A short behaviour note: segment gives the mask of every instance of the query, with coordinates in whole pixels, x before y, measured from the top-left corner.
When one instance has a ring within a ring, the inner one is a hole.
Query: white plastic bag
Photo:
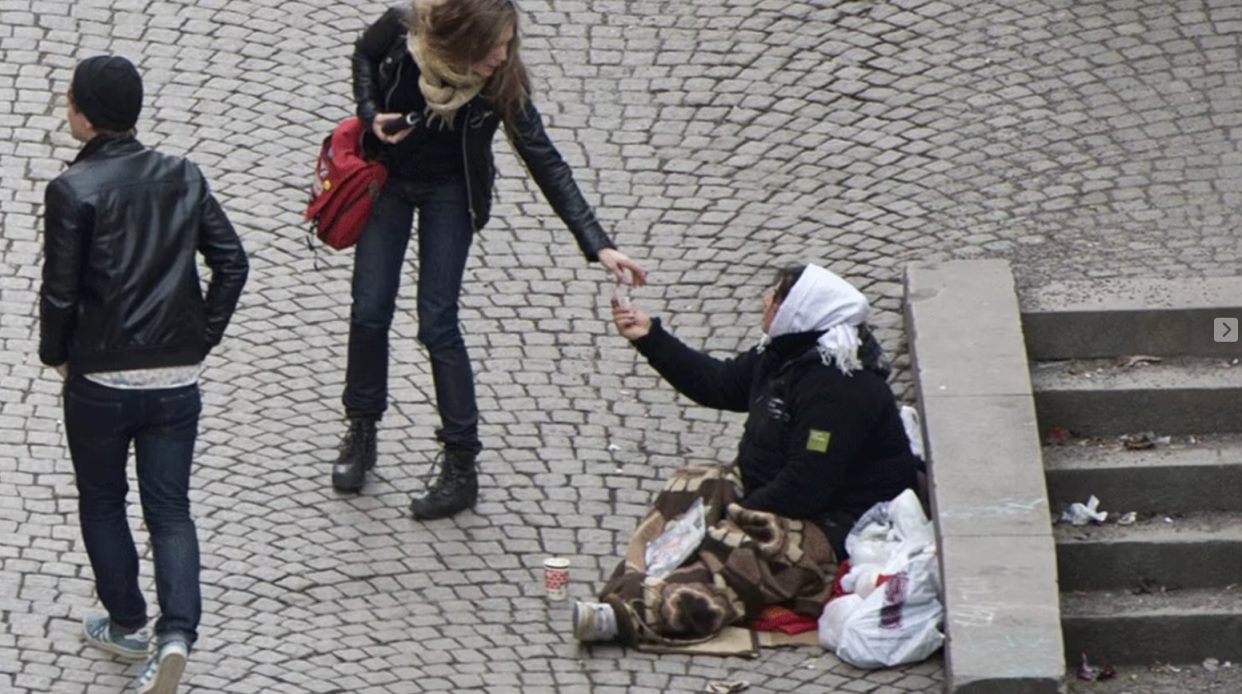
[[[844,621],[835,651],[837,657],[858,668],[880,668],[921,661],[941,647],[945,638],[939,628],[943,618],[943,608],[939,598],[936,555],[933,550],[927,549],[908,559],[904,568],[892,576],[849,612]],[[834,603],[845,598],[837,598],[826,606],[825,616]],[[821,627],[821,644],[826,640]],[[821,617],[821,626],[827,620]],[[846,610],[848,605],[836,609]]]
[[[883,568],[874,564],[863,564],[856,568],[852,568],[842,580],[842,586],[843,590],[857,595],[861,598],[866,598],[874,591],[882,575]]]
[[[833,599],[827,603],[818,621],[818,640],[824,648],[835,651],[840,644],[845,628],[845,624],[852,615],[863,603],[863,598],[855,594],[847,594]]]
[[[1069,523],[1075,526],[1084,526],[1090,522],[1103,523],[1108,519],[1108,512],[1098,510],[1099,502],[1098,498],[1092,494],[1086,504],[1078,502],[1072,503],[1063,513],[1060,519],[1062,522]]]
[[[924,446],[923,435],[918,412],[915,408],[908,405],[903,405],[900,410],[900,417],[910,445],[911,452],[920,459],[924,459]]]
[[[848,595],[834,599],[826,605],[819,622],[819,641],[845,662],[860,668],[880,668],[925,659],[942,645],[944,637],[939,628],[943,617],[934,532],[915,493],[910,489],[890,501],[876,504],[862,516],[846,538],[851,568],[840,584]]]
[[[934,546],[934,534],[933,525],[926,516],[916,493],[912,489],[908,489],[888,503],[888,513],[896,533],[902,544],[907,547],[923,547]]]
[[[890,501],[876,504],[859,519],[845,540],[846,549],[853,568],[869,565],[884,566],[903,546],[907,553],[928,546],[934,546],[934,535],[932,525],[926,517],[917,496],[913,490],[908,489]]]

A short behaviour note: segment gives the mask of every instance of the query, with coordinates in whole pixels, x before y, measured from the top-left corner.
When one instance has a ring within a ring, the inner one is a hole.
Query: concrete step
[[[1234,584],[1242,585],[1242,513],[1195,513],[1180,515],[1139,515],[1134,525],[1122,526],[1114,522],[1124,511],[1118,509],[1109,513],[1109,521],[1102,525],[1073,526],[1057,525],[1054,529],[1060,587],[1062,591],[1118,590],[1153,591],[1222,587]]]
[[[1126,591],[1098,591],[1061,593],[1062,626],[1067,659],[1076,664],[1084,651],[1093,663],[1148,664],[1158,661],[1177,663],[1199,663],[1209,657],[1237,662],[1242,658],[1242,587],[1188,590],[1136,595]]]
[[[1127,450],[1118,438],[1071,440],[1061,445],[1045,445],[1042,450],[1051,510],[1058,514],[1072,502],[1085,502],[1092,494],[1100,499],[1105,510],[1130,511],[1163,515],[1199,511],[1242,511],[1242,434],[1202,436],[1179,436],[1148,450]]]
[[[1121,279],[1085,282],[1059,282],[1024,291],[1020,297],[1023,329],[1027,353],[1032,360],[1110,357],[1131,354],[1147,354],[1163,356],[1206,356],[1227,357],[1242,356],[1242,342],[1216,342],[1222,335],[1216,319],[1242,319],[1242,278],[1196,278],[1192,280]]]
[[[1045,435],[1052,429],[1065,429],[1079,435],[1104,435],[1148,431],[1170,435],[1242,432],[1242,365],[1229,360],[1213,358],[1169,358],[1159,363],[1129,367],[1107,359],[1042,362],[1034,364],[1031,375],[1040,430]]]

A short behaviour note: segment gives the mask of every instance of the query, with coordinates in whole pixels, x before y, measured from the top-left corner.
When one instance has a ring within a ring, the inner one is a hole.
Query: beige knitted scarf
[[[439,121],[443,127],[451,128],[458,110],[477,95],[485,85],[488,78],[471,72],[464,74],[457,72],[426,46],[425,40],[417,31],[410,31],[407,40],[407,48],[420,70],[419,87],[427,103],[425,114],[428,123]]]

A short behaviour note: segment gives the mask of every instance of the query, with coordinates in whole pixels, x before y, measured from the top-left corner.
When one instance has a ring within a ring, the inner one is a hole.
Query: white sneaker
[[[184,641],[172,640],[160,645],[158,651],[150,658],[144,671],[134,684],[134,690],[140,694],[175,694],[185,669],[188,656],[188,646]]]
[[[619,635],[615,613],[612,606],[604,603],[577,601],[574,606],[573,613],[573,628],[575,639],[584,642],[612,641]]]

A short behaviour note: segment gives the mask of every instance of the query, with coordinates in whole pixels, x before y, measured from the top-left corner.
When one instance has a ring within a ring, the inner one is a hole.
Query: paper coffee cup
[[[569,578],[569,560],[561,557],[552,557],[544,560],[544,580],[547,598],[551,600],[564,600],[567,596],[567,589]]]

